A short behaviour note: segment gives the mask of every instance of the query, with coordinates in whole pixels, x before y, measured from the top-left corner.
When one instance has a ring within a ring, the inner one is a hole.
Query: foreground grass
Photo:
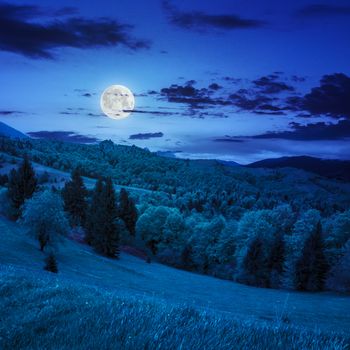
[[[101,289],[70,283],[48,273],[31,274],[2,266],[0,270],[0,349],[7,349],[316,349],[349,349],[349,340],[345,336],[289,326],[278,322],[272,323],[263,323],[245,322],[217,313],[202,312],[185,306],[171,306],[158,300],[128,298],[119,296]]]

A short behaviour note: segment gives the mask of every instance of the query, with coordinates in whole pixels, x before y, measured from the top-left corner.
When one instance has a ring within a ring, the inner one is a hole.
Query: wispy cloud
[[[29,132],[28,135],[35,138],[61,141],[75,143],[83,143],[88,144],[95,143],[100,140],[97,139],[97,138],[89,136],[82,135],[77,133],[73,131],[39,131],[35,132]]]
[[[67,47],[85,49],[95,47],[101,47],[122,46],[134,50],[149,48],[149,43],[143,40],[136,39],[130,35],[133,26],[105,18],[97,18],[91,19],[80,17],[65,17],[76,13],[74,9],[70,8],[64,8],[54,13],[57,19],[47,21],[47,16],[52,16],[52,11],[36,6],[20,5],[16,5],[8,3],[0,3],[0,50],[17,53],[26,56],[34,58],[51,59],[55,58],[55,49]]]
[[[164,136],[165,135],[161,132],[157,132],[153,133],[142,133],[134,134],[129,136],[129,139],[134,140],[146,140],[154,138],[160,138]]]
[[[250,138],[259,139],[274,139],[297,140],[301,141],[320,140],[342,140],[350,138],[350,120],[341,120],[334,124],[323,122],[321,122],[304,125],[299,124],[294,122],[289,125],[293,128],[289,131],[273,132],[268,132],[263,134],[251,136]]]
[[[163,0],[163,8],[171,24],[183,29],[200,31],[217,30],[227,30],[250,29],[259,28],[264,26],[266,23],[260,20],[244,18],[236,14],[224,14],[214,15],[198,11],[188,12],[179,11],[169,0]]]
[[[343,16],[350,16],[350,6],[341,6],[330,4],[313,4],[300,8],[295,14],[299,17],[322,17]]]

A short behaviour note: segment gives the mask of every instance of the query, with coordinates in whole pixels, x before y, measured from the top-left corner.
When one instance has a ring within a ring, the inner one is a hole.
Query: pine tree
[[[323,290],[327,272],[328,272],[328,266],[325,254],[324,253],[324,245],[322,235],[322,227],[320,222],[318,222],[317,226],[305,242],[300,258],[297,260],[295,270],[295,288],[298,290],[305,290],[318,291]]]
[[[64,200],[64,206],[65,210],[69,213],[73,225],[80,225],[84,226],[86,217],[87,205],[86,197],[87,195],[87,191],[80,173],[80,169],[76,168],[72,173],[71,180],[66,183],[62,191],[62,196]]]
[[[86,231],[85,241],[90,245],[94,245],[95,237],[99,237],[99,232],[98,230],[102,228],[103,223],[99,222],[102,218],[101,211],[103,211],[102,195],[104,187],[103,179],[99,178],[96,183],[93,192],[91,201],[88,207],[85,227]]]
[[[107,178],[101,192],[100,184],[96,185],[95,192],[95,205],[98,204],[99,206],[95,208],[95,212],[92,218],[93,223],[91,228],[92,244],[95,249],[100,253],[109,257],[119,257],[119,235],[117,221],[117,214],[116,197],[114,187],[111,178]]]
[[[184,248],[181,253],[181,257],[180,257],[182,268],[189,270],[191,270],[195,267],[192,256],[193,254],[193,250],[191,245],[189,244],[187,244]]]
[[[270,277],[270,287],[277,288],[280,286],[281,278],[284,271],[285,257],[285,243],[282,234],[277,234],[273,241],[267,262],[267,266],[269,271]]]
[[[137,219],[137,210],[134,202],[132,198],[130,198],[127,191],[123,188],[120,191],[120,203],[119,214],[120,218],[124,221],[125,225],[129,232],[132,236],[135,236],[135,230]]]
[[[45,260],[46,264],[44,268],[46,270],[53,273],[58,273],[58,268],[56,259],[54,254],[52,253],[48,255],[48,256]]]
[[[105,238],[104,241],[103,252],[106,256],[113,257],[119,257],[119,234],[117,231],[117,227],[116,223],[117,215],[116,196],[112,180],[109,176],[105,181],[104,195],[103,197],[105,205],[105,218],[104,231],[103,233]]]
[[[8,185],[8,194],[13,212],[12,213],[13,218],[16,219],[21,215],[21,207],[25,201],[27,199],[31,198],[37,187],[37,181],[34,170],[27,156],[25,156],[21,165],[17,170],[13,169],[11,170]]]
[[[264,244],[261,238],[257,237],[250,242],[246,255],[243,260],[242,265],[242,276],[238,279],[243,282],[249,284],[262,287],[267,287],[269,283],[269,279],[267,267],[267,261],[264,252]]]

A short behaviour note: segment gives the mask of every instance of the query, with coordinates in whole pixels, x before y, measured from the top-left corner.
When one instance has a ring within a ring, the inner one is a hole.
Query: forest
[[[110,258],[118,258],[120,247],[129,246],[144,252],[147,262],[156,261],[179,268],[259,287],[311,291],[332,290],[350,292],[350,183],[327,179],[318,175],[291,168],[275,169],[255,169],[227,166],[216,161],[206,160],[199,161],[165,158],[141,148],[117,145],[107,140],[93,146],[32,139],[15,140],[2,137],[0,141],[0,160],[3,164],[10,155],[17,167],[1,177],[1,213],[25,226],[38,241],[40,249],[50,251],[45,268],[54,272],[60,269],[55,260],[55,248],[62,236],[80,232],[85,242],[99,253]],[[61,186],[52,179],[35,174],[35,163],[71,173],[71,179]],[[87,188],[84,182],[86,178],[96,179],[94,188]]]

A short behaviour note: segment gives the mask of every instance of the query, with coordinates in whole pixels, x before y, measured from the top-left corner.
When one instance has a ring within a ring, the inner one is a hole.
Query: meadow
[[[86,245],[66,238],[58,250],[59,274],[53,274],[42,270],[44,254],[40,252],[35,241],[26,234],[24,227],[1,218],[0,225],[1,236],[0,253],[0,346],[4,349],[77,349],[97,348],[104,349],[252,349],[348,349],[350,342],[350,319],[347,311],[350,307],[349,296],[326,292],[320,293],[306,293],[256,288],[176,269],[153,262],[149,264],[142,259],[122,253],[119,260],[107,259],[96,254]]]

